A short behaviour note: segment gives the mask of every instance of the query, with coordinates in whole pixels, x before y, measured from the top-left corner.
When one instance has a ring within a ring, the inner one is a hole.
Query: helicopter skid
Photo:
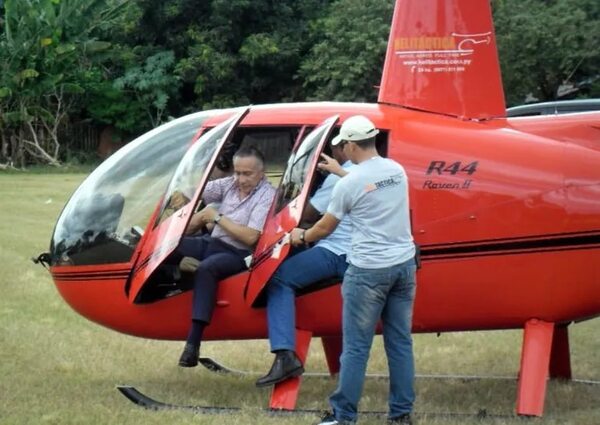
[[[239,407],[202,406],[182,405],[162,402],[152,398],[144,394],[133,386],[122,385],[118,385],[117,388],[125,397],[133,403],[148,410],[162,411],[163,410],[175,410],[186,411],[196,414],[234,414],[244,411]],[[508,418],[513,418],[515,415],[509,415],[489,414],[484,408],[475,413],[416,413],[415,416],[421,416],[445,418],[449,419],[464,418],[489,419]],[[263,410],[270,415],[285,416],[303,415],[312,414],[318,415],[322,414],[322,410],[310,409],[295,409],[293,410],[268,408]],[[364,411],[359,413],[364,416],[386,418],[387,412],[381,411]]]

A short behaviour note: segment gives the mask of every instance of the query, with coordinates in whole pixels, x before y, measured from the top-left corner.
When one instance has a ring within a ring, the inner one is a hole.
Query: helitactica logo
[[[394,41],[395,54],[401,57],[403,66],[410,67],[411,73],[446,72],[463,72],[471,65],[473,60],[471,56],[475,51],[475,46],[480,44],[491,45],[492,37],[492,31],[482,33],[468,34],[453,33],[449,36],[441,37],[398,37]]]
[[[382,189],[388,187],[395,186],[401,184],[403,177],[404,176],[400,173],[387,178],[373,183],[365,185],[365,192],[371,192],[375,190]]]

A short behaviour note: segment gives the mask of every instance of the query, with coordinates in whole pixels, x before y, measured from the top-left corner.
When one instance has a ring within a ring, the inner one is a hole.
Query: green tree
[[[177,64],[176,71],[181,80],[181,99],[185,105],[180,112],[199,108],[203,109],[241,104],[299,100],[303,98],[302,82],[296,77],[302,59],[312,45],[309,22],[317,18],[329,0],[283,0],[276,2],[265,0],[215,0],[211,2],[200,2],[189,0],[139,0],[138,4],[143,11],[138,25],[139,31],[133,42],[150,46],[162,51],[169,50],[174,52]]]
[[[589,79],[598,78],[600,61],[600,49],[597,44],[600,37],[600,3],[596,0],[498,0],[493,3],[497,38],[505,92],[508,105],[521,104],[529,94],[542,101],[559,98],[559,87],[569,83],[574,84]]]
[[[394,2],[387,0],[338,0],[332,4],[322,18],[314,23],[312,39],[319,40],[304,59],[299,74],[304,83],[308,98],[312,100],[367,101],[376,101],[378,92],[375,86],[379,86],[391,23]]]
[[[98,34],[107,33],[127,4],[126,0],[97,0],[82,2],[75,0],[5,0],[3,32],[0,36],[0,132],[2,136],[3,152],[7,152],[6,146],[10,144],[11,159],[23,165],[32,160],[42,161],[53,165],[59,165],[61,142],[58,137],[59,130],[71,114],[80,109],[86,80],[94,66],[94,57],[101,57],[111,44],[99,40]]]
[[[171,72],[174,64],[174,53],[171,51],[157,53],[147,58],[141,66],[130,67],[126,70],[125,75],[115,80],[114,87],[118,90],[129,90],[134,94],[140,105],[142,105],[153,127],[160,125],[163,121],[163,116],[166,109],[168,100],[172,97],[176,95],[178,87],[178,78]]]

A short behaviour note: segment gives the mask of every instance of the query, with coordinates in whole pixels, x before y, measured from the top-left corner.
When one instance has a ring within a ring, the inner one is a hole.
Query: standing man
[[[285,260],[280,266],[270,280],[266,288],[267,294],[267,312],[269,337],[271,352],[276,355],[269,373],[256,381],[256,387],[269,386],[302,374],[304,369],[295,352],[295,295],[297,291],[321,280],[331,278],[342,278],[347,268],[347,255],[350,249],[352,227],[348,218],[344,218],[334,232],[314,246],[299,252]],[[303,217],[313,222],[326,212],[334,186],[341,178],[331,172],[306,206]],[[340,146],[332,146],[332,154],[337,162],[342,164],[342,173],[346,173],[353,165],[344,154]]]
[[[193,306],[191,328],[182,354],[179,361],[179,367],[195,367],[198,363],[200,343],[204,329],[210,322],[216,300],[217,285],[220,280],[246,269],[245,257],[251,254],[251,250],[259,238],[276,191],[265,178],[264,169],[264,156],[255,147],[240,148],[233,156],[234,175],[212,181],[207,184],[202,196],[203,201],[207,204],[220,202],[218,210],[209,206],[194,215],[190,221],[186,234],[190,234],[207,225],[214,225],[212,233],[199,236],[185,236],[178,247],[176,253],[179,257],[192,257],[200,262],[194,273]]]
[[[391,423],[410,424],[414,398],[414,367],[411,331],[413,302],[415,294],[415,248],[410,228],[407,176],[402,166],[391,160],[380,157],[376,149],[375,136],[378,132],[371,121],[363,116],[353,116],[344,121],[339,135],[332,141],[333,145],[341,146],[349,159],[358,165],[335,186],[327,212],[310,230],[294,229],[290,238],[294,245],[320,240],[332,232],[344,217],[349,217],[353,227],[352,246],[349,256],[349,265],[342,284],[343,308],[343,348],[338,386],[329,399],[333,412],[322,418],[320,425],[354,423],[357,419],[357,407],[362,391],[369,354],[377,323],[382,319],[384,344],[388,360],[390,381],[389,418]],[[334,172],[339,169],[339,165],[329,160],[321,168]]]

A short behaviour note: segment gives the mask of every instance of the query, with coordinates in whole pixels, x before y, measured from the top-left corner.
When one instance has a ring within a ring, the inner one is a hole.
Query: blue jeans
[[[316,246],[302,251],[286,259],[279,267],[270,280],[267,286],[267,308],[269,339],[272,352],[279,350],[295,350],[295,291],[324,279],[336,277],[342,278],[347,267],[346,255],[337,255],[327,249]]]
[[[367,362],[377,323],[381,317],[383,324],[383,335],[390,376],[389,417],[394,418],[412,411],[414,399],[414,366],[411,331],[413,304],[415,293],[415,261],[411,260],[388,268],[376,269],[364,269],[350,265],[344,277],[342,288],[343,302],[343,346],[338,387],[330,397],[329,401],[337,420],[353,422],[357,420],[357,407],[363,387]]]

